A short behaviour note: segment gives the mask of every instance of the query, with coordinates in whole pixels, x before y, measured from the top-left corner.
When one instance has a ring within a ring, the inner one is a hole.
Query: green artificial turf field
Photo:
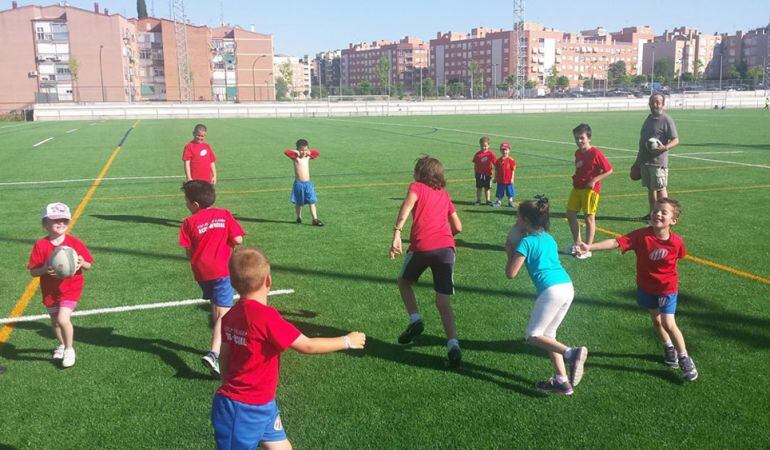
[[[589,347],[586,375],[571,398],[536,392],[534,382],[552,375],[547,355],[521,339],[534,302],[534,287],[525,272],[512,281],[504,277],[503,239],[515,219],[512,208],[476,207],[471,159],[481,135],[490,135],[493,150],[508,138],[516,164],[517,201],[544,193],[552,200],[552,233],[561,246],[571,241],[564,213],[574,165],[571,129],[582,121],[592,124],[594,145],[602,149],[616,170],[604,183],[597,218],[597,241],[644,226],[637,218],[646,212],[646,191],[627,177],[645,112],[492,116],[396,117],[329,119],[202,120],[218,159],[217,206],[231,210],[247,231],[246,244],[262,247],[272,262],[273,289],[293,289],[295,293],[272,297],[271,303],[308,336],[336,336],[356,329],[368,335],[366,351],[313,356],[285,352],[277,397],[288,436],[296,448],[489,448],[621,447],[770,448],[770,395],[763,385],[770,366],[770,246],[767,241],[770,218],[770,114],[757,110],[672,111],[682,142],[671,159],[670,195],[683,203],[683,214],[676,228],[693,258],[680,261],[680,303],[677,320],[701,375],[693,384],[662,364],[662,350],[646,313],[635,305],[634,256],[604,251],[585,261],[561,257],[577,289],[575,301],[558,334],[562,342]],[[6,216],[0,234],[0,256],[8,263],[0,275],[0,318],[13,314],[30,280],[26,265],[34,240],[44,235],[38,215],[47,202],[64,201],[74,210],[88,199],[71,233],[85,241],[95,258],[79,308],[84,310],[197,298],[201,295],[177,240],[179,225],[188,213],[183,200],[181,151],[197,120],[138,121],[117,153],[115,148],[135,121],[35,123],[0,127],[0,204]],[[8,368],[0,378],[0,448],[213,448],[213,434],[209,420],[211,397],[218,385],[199,362],[210,341],[209,314],[203,305],[74,317],[77,365],[64,371],[49,361],[55,342],[45,319],[0,328],[0,364]],[[457,240],[454,304],[464,364],[459,370],[444,369],[445,340],[433,299],[429,273],[416,289],[427,332],[412,345],[398,346],[396,338],[408,321],[395,282],[401,262],[387,259],[393,223],[411,177],[415,159],[426,153],[442,160],[464,230]],[[291,163],[281,152],[303,136],[322,154],[310,164],[323,228],[295,224],[289,193],[293,176]],[[38,291],[22,314],[44,314]],[[87,195],[113,154],[105,179]]]

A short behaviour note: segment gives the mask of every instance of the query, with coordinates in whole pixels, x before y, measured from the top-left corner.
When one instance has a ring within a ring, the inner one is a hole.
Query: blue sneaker
[[[569,376],[569,381],[573,387],[578,385],[582,379],[584,371],[584,364],[589,352],[586,347],[578,347],[574,349],[572,357],[568,362]]]
[[[665,352],[664,363],[668,366],[674,368],[679,368],[678,354],[676,350],[673,346],[665,347],[664,352]]]
[[[422,320],[418,320],[410,323],[405,330],[398,338],[398,342],[401,344],[408,344],[412,342],[414,338],[422,334],[424,330],[424,324]]]
[[[684,379],[688,381],[694,381],[698,378],[698,373],[693,361],[689,356],[685,357],[680,357],[678,361],[681,370],[683,374]]]
[[[546,381],[540,381],[535,384],[536,388],[542,390],[555,393],[566,395],[572,395],[574,391],[572,387],[569,382],[561,383],[557,382],[553,376]]]

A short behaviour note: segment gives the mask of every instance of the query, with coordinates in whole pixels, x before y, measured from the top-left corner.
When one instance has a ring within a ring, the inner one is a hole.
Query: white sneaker
[[[64,357],[65,346],[64,345],[60,345],[53,351],[52,355],[52,359],[55,360],[62,360]]]
[[[65,349],[63,353],[62,366],[63,368],[67,368],[72,367],[75,363],[76,359],[76,355],[74,349]]]
[[[575,256],[577,259],[584,260],[589,258],[592,256],[592,252],[588,251],[582,254],[576,253]]]

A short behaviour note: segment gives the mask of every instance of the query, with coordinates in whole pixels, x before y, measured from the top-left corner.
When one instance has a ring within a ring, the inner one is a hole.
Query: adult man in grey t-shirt
[[[665,106],[665,97],[659,93],[654,93],[649,100],[650,113],[644,122],[641,129],[637,158],[632,169],[632,179],[635,170],[639,170],[643,186],[647,187],[650,213],[658,199],[667,197],[668,167],[668,155],[670,150],[679,144],[678,133],[673,119],[664,112]],[[657,138],[661,144],[655,149],[650,149],[648,143],[650,138]],[[648,220],[650,216],[649,214],[643,217]]]

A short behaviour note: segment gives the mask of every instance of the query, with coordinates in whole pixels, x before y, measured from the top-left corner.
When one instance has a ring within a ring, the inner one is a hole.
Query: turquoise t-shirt
[[[550,287],[559,284],[572,282],[569,276],[563,268],[559,260],[558,255],[557,244],[551,235],[546,232],[539,232],[527,236],[521,239],[516,251],[525,257],[525,264],[529,274],[536,288],[538,294]]]

